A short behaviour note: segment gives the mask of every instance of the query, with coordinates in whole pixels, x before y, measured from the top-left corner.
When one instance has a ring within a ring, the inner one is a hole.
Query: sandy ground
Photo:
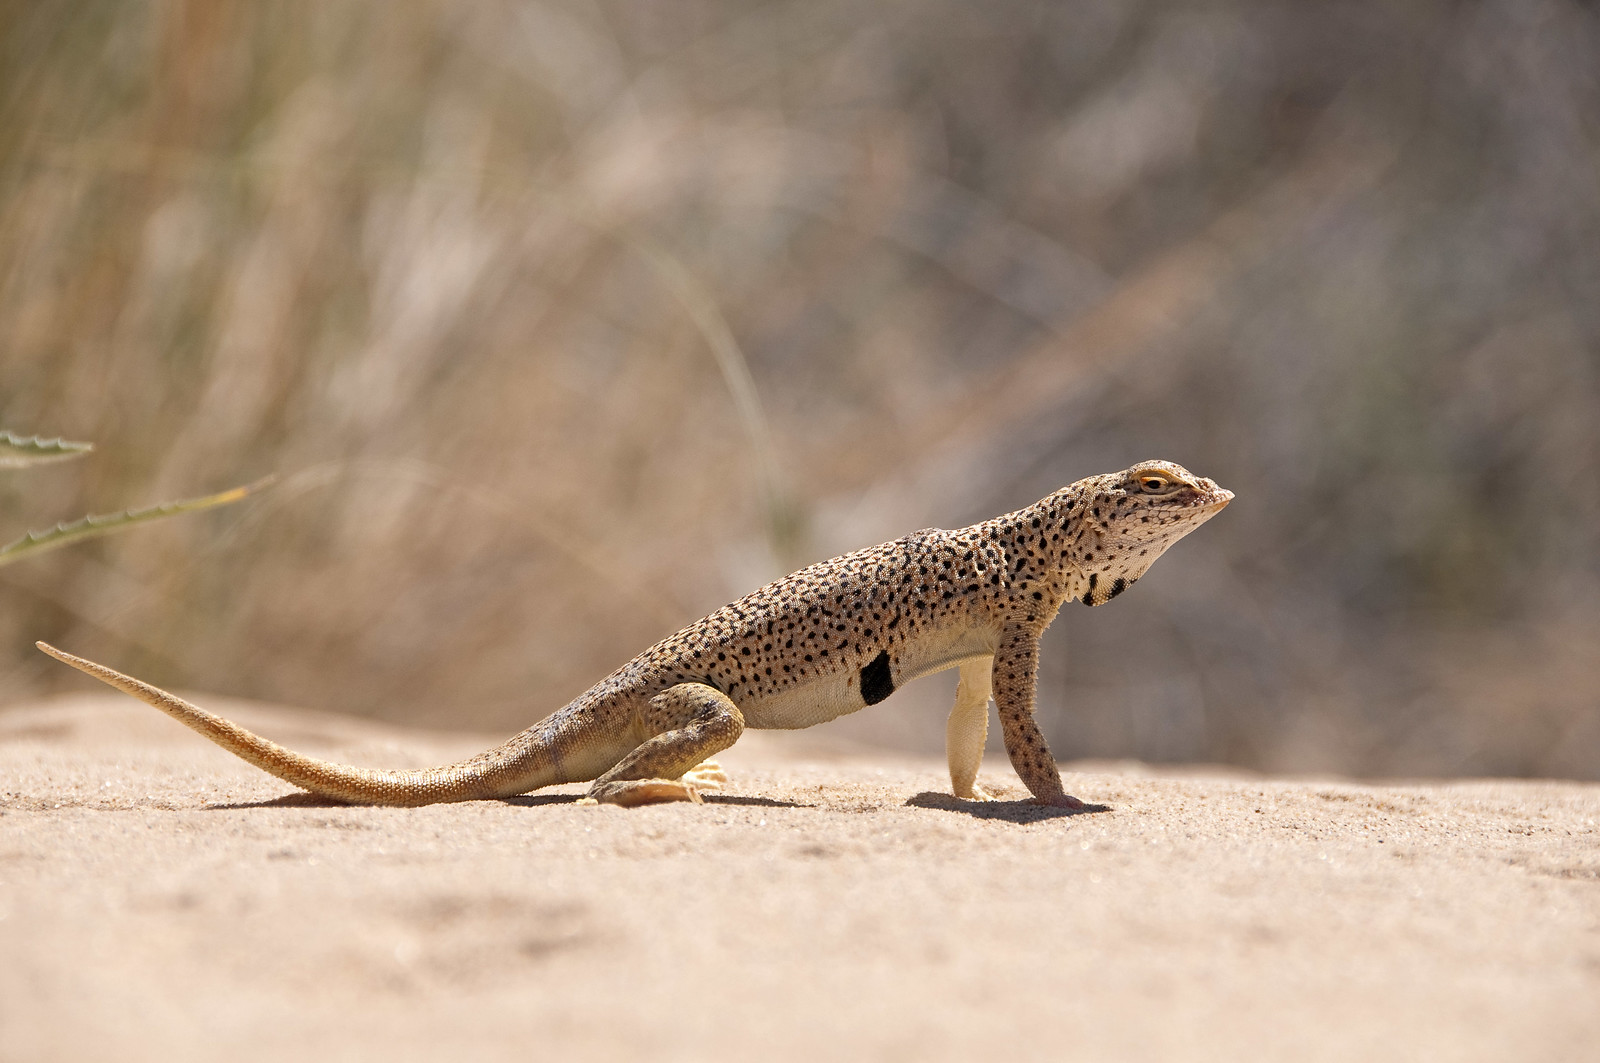
[[[1068,787],[1109,811],[1061,815],[1017,802],[955,803],[937,762],[822,752],[802,734],[751,734],[724,758],[732,786],[706,805],[619,810],[575,806],[572,787],[517,800],[403,810],[339,807],[298,796],[131,699],[93,695],[0,712],[0,1058],[7,1059],[578,1059],[1600,1059],[1600,785],[1502,781],[1375,785],[1073,765]],[[205,697],[201,702],[304,751],[370,765],[417,766],[477,750],[488,739],[430,734]],[[982,781],[1021,797],[1017,780],[991,757]]]

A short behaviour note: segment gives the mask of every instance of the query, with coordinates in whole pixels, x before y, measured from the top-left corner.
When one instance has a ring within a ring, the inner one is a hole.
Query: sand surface
[[[403,810],[342,807],[305,799],[129,698],[93,695],[0,712],[0,1059],[764,1059],[1600,1059],[1600,785],[1491,781],[1376,785],[1070,764],[1069,789],[1109,811],[1068,815],[1017,803],[955,803],[939,762],[826,750],[802,734],[750,734],[724,758],[732,785],[708,803],[623,810],[575,806],[575,786],[516,800]],[[362,764],[414,767],[476,751],[491,739],[411,731],[206,697],[201,702],[300,750]],[[1020,798],[1016,777],[992,756],[980,781]]]

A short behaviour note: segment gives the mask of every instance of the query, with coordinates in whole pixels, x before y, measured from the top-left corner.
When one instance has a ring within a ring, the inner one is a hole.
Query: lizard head
[[[1220,511],[1233,497],[1233,493],[1168,461],[1145,461],[1124,471],[1091,479],[1079,513],[1084,531],[1067,557],[1089,581],[1081,596],[1086,605],[1101,605],[1136,581],[1166,549]]]

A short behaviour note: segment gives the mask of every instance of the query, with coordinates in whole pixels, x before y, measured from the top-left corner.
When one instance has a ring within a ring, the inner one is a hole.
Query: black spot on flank
[[[1108,599],[1115,597],[1124,591],[1129,584],[1125,578],[1118,577],[1113,583]]]
[[[866,705],[874,705],[889,697],[895,688],[891,674],[889,658],[887,652],[880,652],[871,662],[860,670],[861,694]]]
[[[1093,592],[1096,588],[1098,580],[1098,573],[1091,573],[1089,576],[1088,585],[1090,592]]]

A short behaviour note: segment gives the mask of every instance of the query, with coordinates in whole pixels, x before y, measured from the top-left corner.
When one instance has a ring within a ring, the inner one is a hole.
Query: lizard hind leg
[[[651,698],[643,718],[653,735],[593,783],[584,800],[626,806],[673,801],[700,802],[699,790],[718,787],[727,780],[719,765],[705,759],[731,746],[743,732],[744,719],[734,702],[717,689],[701,683],[680,683]]]

